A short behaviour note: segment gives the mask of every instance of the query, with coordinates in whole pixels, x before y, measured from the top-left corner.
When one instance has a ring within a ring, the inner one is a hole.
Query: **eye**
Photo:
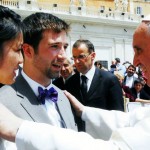
[[[67,49],[68,47],[68,45],[66,45],[65,44],[64,49]]]
[[[142,49],[137,47],[135,47],[134,50],[136,55],[139,55],[142,51]]]
[[[87,56],[83,55],[79,55],[78,58],[81,59],[85,58]]]
[[[58,48],[58,45],[51,45],[51,48]]]
[[[64,64],[64,67],[68,67],[69,65],[68,64]]]

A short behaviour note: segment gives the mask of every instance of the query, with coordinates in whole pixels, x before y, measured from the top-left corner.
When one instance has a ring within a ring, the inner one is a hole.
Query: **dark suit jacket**
[[[54,86],[55,85],[62,90],[65,90],[66,88],[66,83],[67,83],[69,79],[72,75],[70,75],[65,81],[65,83],[62,76],[59,77],[53,81]]]
[[[140,97],[141,99],[150,100],[150,97],[144,90],[143,88],[140,92]],[[134,98],[135,100],[137,97],[137,93],[135,89],[136,88],[131,88],[131,91]]]
[[[65,90],[65,84],[63,78],[64,77],[60,77],[56,79],[53,81],[53,84],[62,90]]]
[[[101,70],[97,68],[96,68],[94,76],[89,90],[87,94],[87,95],[86,99],[83,99],[80,87],[80,74],[78,73],[74,74],[68,81],[66,85],[66,90],[70,92],[72,94],[83,104],[87,106],[93,107],[106,109],[109,110],[119,110],[123,111],[124,109],[123,102],[123,98],[121,86],[116,76],[109,72]],[[79,123],[78,125],[80,126]]]

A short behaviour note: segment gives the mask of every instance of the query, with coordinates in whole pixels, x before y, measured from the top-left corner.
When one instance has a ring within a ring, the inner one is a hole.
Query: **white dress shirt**
[[[133,82],[133,76],[130,77],[126,76],[126,81],[125,85],[129,87],[130,88],[132,88],[134,80]]]
[[[52,125],[60,127],[62,127],[61,118],[57,110],[57,108],[56,104],[52,101],[48,99],[45,99],[45,104],[43,104],[43,106],[46,110],[49,117],[52,122]],[[33,80],[28,76],[25,74],[23,70],[22,71],[21,73],[22,75],[28,83],[31,88],[37,97],[38,97],[39,94],[38,89],[39,86],[43,88],[44,89],[49,89],[54,86],[52,85],[54,84],[51,84],[48,86],[46,88]]]
[[[92,67],[86,74],[81,74],[80,72],[80,78],[81,80],[81,75],[85,75],[87,78],[88,79],[87,84],[87,90],[89,91],[92,81],[93,78],[95,73],[95,69],[96,69],[94,65]],[[82,80],[81,81],[82,83]]]

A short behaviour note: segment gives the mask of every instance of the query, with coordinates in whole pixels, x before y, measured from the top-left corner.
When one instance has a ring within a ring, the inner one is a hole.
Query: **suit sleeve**
[[[117,78],[118,77],[112,76],[111,76],[108,81],[109,83],[109,96],[107,101],[109,102],[107,103],[108,105],[109,110],[117,110],[124,111],[124,106],[123,95],[121,86]]]

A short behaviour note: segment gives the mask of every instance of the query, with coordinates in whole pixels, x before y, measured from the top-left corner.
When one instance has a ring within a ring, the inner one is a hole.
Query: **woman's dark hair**
[[[16,38],[18,34],[22,31],[21,28],[21,19],[20,15],[17,14],[13,11],[6,7],[0,5],[0,57],[2,60],[3,54],[3,46],[4,42],[11,40]]]

